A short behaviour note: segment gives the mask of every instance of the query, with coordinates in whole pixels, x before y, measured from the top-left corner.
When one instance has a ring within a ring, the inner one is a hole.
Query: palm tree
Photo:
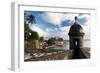
[[[31,24],[31,25],[36,23],[35,16],[31,15],[33,14],[27,16],[27,14],[24,14],[24,17],[28,18],[28,25],[24,20],[24,38],[25,42],[27,42],[31,39],[32,39],[29,35],[29,34],[31,31],[29,28],[29,24]],[[27,46],[29,45],[27,44],[26,44]],[[27,21],[27,20],[26,19],[26,21]]]
[[[34,17],[31,13],[31,15],[29,15],[29,23],[33,24],[34,23],[35,25],[36,21],[35,16]]]
[[[30,22],[31,24],[35,24],[36,23],[35,16],[31,15],[27,16],[29,17],[28,24],[24,23],[24,32],[25,38],[28,38],[29,36],[29,34],[31,30],[30,31],[29,26]]]

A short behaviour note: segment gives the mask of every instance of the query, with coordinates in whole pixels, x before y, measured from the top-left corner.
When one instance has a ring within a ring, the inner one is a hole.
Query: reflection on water
[[[61,49],[68,50],[69,48],[69,41],[67,40],[68,41],[64,41],[64,43],[62,47],[57,47],[54,49]],[[84,40],[83,43],[83,47],[90,47],[90,40]]]
[[[83,47],[90,47],[90,40],[84,40],[83,43]]]

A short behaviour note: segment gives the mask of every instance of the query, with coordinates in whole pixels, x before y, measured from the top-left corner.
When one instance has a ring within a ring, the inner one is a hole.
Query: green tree
[[[55,44],[56,38],[55,37],[53,38],[48,39],[47,43],[50,45]]]
[[[37,32],[33,31],[32,31],[30,32],[29,33],[29,40],[39,40],[39,34]]]
[[[30,32],[31,30],[29,29],[29,23],[33,24],[33,23],[35,24],[36,23],[35,16],[31,15],[26,16],[29,17],[29,21],[27,25],[26,22],[27,20],[24,21],[24,38],[25,38],[25,40],[29,40],[30,36],[29,36],[29,33],[32,33],[32,32]],[[24,14],[24,17],[26,14]],[[35,38],[33,37],[33,38]],[[33,32],[34,33],[34,32]]]
[[[63,38],[58,38],[58,41],[63,41]]]
[[[44,40],[44,37],[40,37],[39,40],[42,41]]]

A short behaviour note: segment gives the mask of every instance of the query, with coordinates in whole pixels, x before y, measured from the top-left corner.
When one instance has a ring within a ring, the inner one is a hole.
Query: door
[[[79,57],[79,49],[81,48],[79,46],[80,42],[79,44],[79,39],[75,39],[73,40],[74,48],[74,58],[78,59]]]

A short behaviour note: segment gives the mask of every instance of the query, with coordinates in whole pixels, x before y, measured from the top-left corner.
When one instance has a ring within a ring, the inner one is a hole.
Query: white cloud
[[[58,35],[58,29],[57,28],[53,29],[49,28],[46,28],[46,33],[49,35],[45,36],[50,38],[51,37],[57,37]]]
[[[79,16],[79,14],[69,14],[65,13],[67,14],[63,13],[44,13],[43,18],[45,20],[49,22],[55,24],[53,25],[57,25],[60,26],[61,22],[65,20],[74,20],[75,15],[76,16]]]
[[[46,28],[46,32],[52,32],[54,31],[50,28]]]
[[[60,32],[59,36],[63,38],[64,40],[68,40],[69,38],[68,34],[69,32],[70,26],[66,26],[64,27],[60,27]]]
[[[90,18],[90,15],[86,14],[82,15],[81,15],[77,18],[84,18],[84,16],[86,20],[90,20],[91,16]]]
[[[85,33],[85,38],[90,38],[90,22],[89,24],[90,20],[89,22],[90,18],[90,15],[80,15],[79,17],[79,14],[71,14],[57,13],[46,13],[42,16],[43,18],[43,19],[49,22],[54,24],[55,25],[61,26],[60,25],[62,21],[67,19],[68,20],[74,20],[74,17],[77,16],[80,18],[84,18],[85,16],[86,20],[87,20],[89,21],[85,24],[87,25],[82,25],[83,28]],[[30,29],[34,31],[37,31],[38,32],[40,36],[49,37],[47,38],[54,37],[61,37],[67,40],[69,39],[68,33],[70,28],[70,26],[59,27],[59,31],[58,28],[53,29],[49,28],[49,27],[44,30],[40,28],[37,26],[36,25],[36,24],[32,26],[33,25],[29,24]]]
[[[70,20],[74,20],[75,16],[79,16],[79,14],[63,14],[63,20],[67,20],[66,19]]]
[[[86,14],[82,15],[81,15],[77,18],[81,19],[85,18],[87,22],[86,21],[85,25],[81,25],[83,28],[85,35],[84,34],[84,39],[90,39],[90,35],[91,27],[90,28],[91,24],[91,16]]]
[[[61,37],[65,40],[68,40],[69,37],[68,34],[70,27],[69,25],[68,27],[67,26],[63,27],[59,27],[59,29],[55,28],[56,29],[46,28],[46,33],[48,33],[48,36],[46,37]]]
[[[65,27],[60,27],[60,31],[64,32],[68,32],[70,28],[70,26],[63,26]]]
[[[85,15],[81,15],[77,18],[81,19],[85,18],[86,22],[86,23],[84,24],[89,26],[91,21],[91,16],[87,14],[83,14]]]
[[[84,37],[84,39],[90,39],[90,33],[91,29],[89,25],[84,25],[82,26],[85,34]]]
[[[47,15],[47,20],[52,23],[56,25],[60,25],[61,23],[62,17],[62,13],[45,13],[46,17]]]
[[[29,24],[29,28],[33,31],[39,32],[38,33],[40,37],[43,36],[47,36],[47,33],[42,29],[37,26],[35,25],[37,24],[33,25]]]

